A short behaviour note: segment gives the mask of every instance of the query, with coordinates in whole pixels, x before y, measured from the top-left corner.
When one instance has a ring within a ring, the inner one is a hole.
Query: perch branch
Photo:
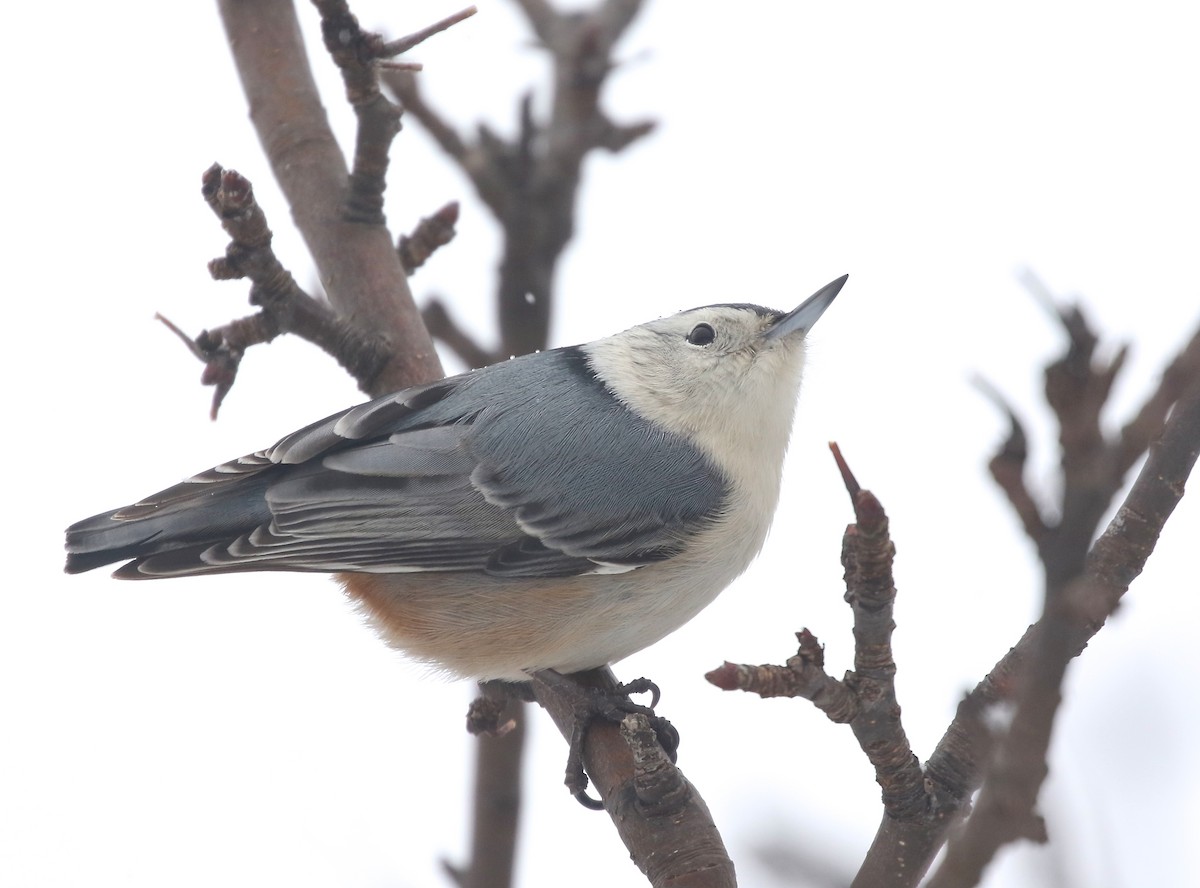
[[[736,883],[733,866],[702,797],[663,753],[654,731],[637,720],[619,724],[594,720],[586,732],[583,751],[587,772],[635,862],[655,888],[732,888]],[[577,713],[564,695],[555,693],[549,686],[534,682],[534,694],[567,738],[574,730]],[[609,668],[574,674],[570,679],[583,686],[613,691],[619,686]]]

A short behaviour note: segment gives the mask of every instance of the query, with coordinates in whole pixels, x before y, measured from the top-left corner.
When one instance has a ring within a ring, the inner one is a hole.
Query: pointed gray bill
[[[842,276],[823,287],[796,308],[782,317],[762,335],[764,339],[771,340],[796,332],[807,332],[816,322],[834,300],[848,279],[848,274]]]

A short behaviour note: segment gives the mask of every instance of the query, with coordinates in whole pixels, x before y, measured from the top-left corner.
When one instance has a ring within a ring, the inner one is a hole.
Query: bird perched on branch
[[[67,572],[75,573],[124,560],[115,577],[144,579],[262,570],[332,572],[388,641],[416,658],[471,678],[521,680],[544,668],[566,673],[613,663],[655,642],[690,620],[750,564],[764,542],[778,500],[781,472],[803,368],[805,335],[844,285],[843,275],[789,313],[747,304],[722,304],[688,310],[590,343],[529,355],[378,398],[307,426],[269,448],[213,468],[129,506],[83,520],[67,529]]]

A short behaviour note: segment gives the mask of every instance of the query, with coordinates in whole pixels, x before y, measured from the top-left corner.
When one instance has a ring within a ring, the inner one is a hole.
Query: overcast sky
[[[840,534],[852,515],[825,444],[833,438],[888,510],[897,547],[899,686],[908,732],[921,759],[930,753],[962,697],[1038,613],[1037,564],[984,466],[1005,425],[969,381],[984,376],[1030,421],[1033,484],[1053,495],[1053,430],[1040,399],[1041,370],[1063,338],[1017,277],[1030,267],[1056,295],[1080,299],[1108,343],[1134,344],[1109,420],[1117,427],[1200,320],[1197,15],[1191,4],[1010,3],[989,12],[974,4],[659,3],[651,4],[621,45],[606,105],[618,122],[655,117],[662,128],[620,157],[589,161],[577,237],[561,269],[554,344],[591,340],[664,313],[709,302],[754,301],[786,309],[845,271],[850,283],[814,332],[777,524],[758,563],[711,607],[671,638],[617,666],[619,676],[651,675],[664,688],[662,710],[682,731],[680,765],[705,795],[746,886],[774,884],[757,850],[776,842],[851,874],[879,822],[878,787],[849,733],[803,703],[717,693],[701,675],[722,661],[782,662],[804,625],[821,637],[834,675],[851,663],[850,612],[841,600]],[[61,530],[72,521],[133,500],[363,398],[329,358],[298,341],[253,350],[216,424],[194,359],[152,319],[157,310],[192,332],[247,314],[244,283],[211,283],[205,265],[226,243],[199,194],[200,173],[215,160],[249,175],[277,234],[277,250],[303,285],[315,278],[250,128],[212,3],[21,4],[2,58],[11,125],[6,141],[6,378],[10,580],[0,601],[0,761],[0,884],[50,886],[445,886],[437,860],[463,857],[472,741],[461,728],[472,687],[432,676],[381,645],[325,578],[252,576],[119,585],[105,574],[61,575]],[[1043,803],[1055,847],[1004,851],[987,886],[1196,885],[1196,649],[1198,499],[1185,498],[1119,614],[1071,669]],[[484,341],[492,337],[496,231],[464,182],[413,124],[397,140],[386,208],[396,231],[454,198],[465,206],[458,238],[413,279],[418,297],[439,293]],[[507,1],[481,0],[480,15],[417,50],[429,96],[468,132],[482,118],[510,133],[518,94],[533,85],[545,99],[543,62]],[[566,748],[541,713],[534,713],[520,885],[640,884],[607,819],[578,807],[559,786]],[[456,10],[456,4],[354,2],[363,22],[398,37]],[[300,9],[334,126],[348,138],[352,119],[316,36],[314,9]]]

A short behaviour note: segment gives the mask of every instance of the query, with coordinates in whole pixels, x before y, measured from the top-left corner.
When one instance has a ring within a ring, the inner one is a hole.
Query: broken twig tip
[[[207,356],[194,339],[187,334],[180,328],[167,318],[160,313],[156,312],[154,318],[165,326],[185,344],[194,356],[203,361],[207,361]]]
[[[829,447],[837,465],[847,491],[853,499],[858,493],[862,489],[854,476],[841,452],[838,444],[834,441],[829,441]]]
[[[384,60],[377,63],[381,69],[396,71],[413,72],[420,72],[424,70],[424,64],[419,62],[399,61],[388,61]]]

